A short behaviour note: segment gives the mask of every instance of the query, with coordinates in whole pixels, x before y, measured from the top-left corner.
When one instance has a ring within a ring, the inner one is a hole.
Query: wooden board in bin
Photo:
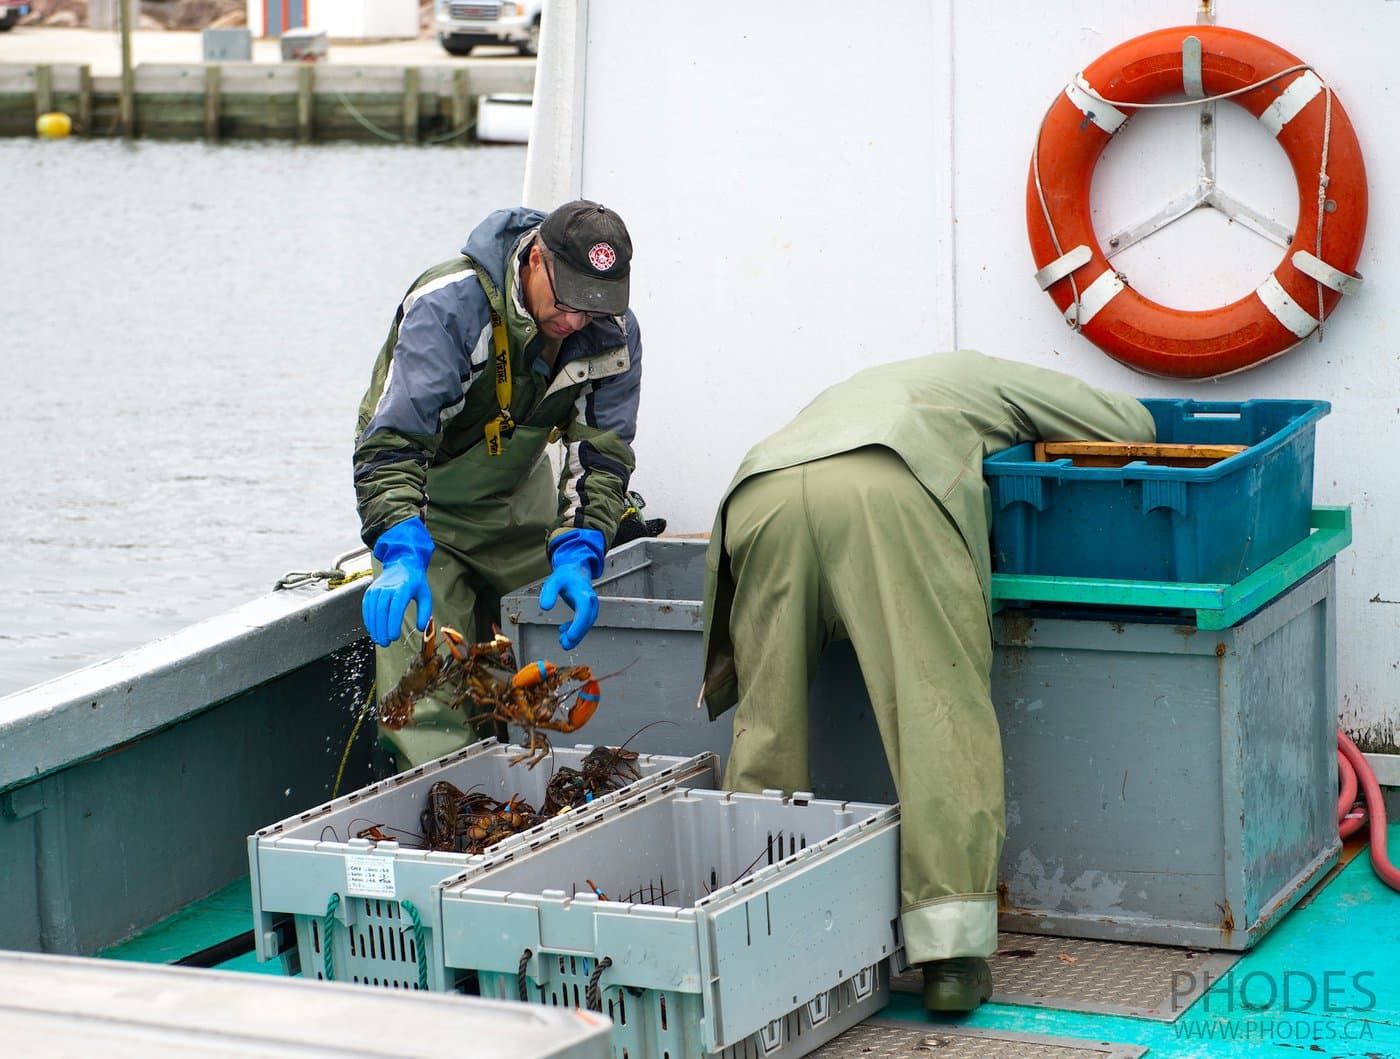
[[[1175,467],[1205,467],[1243,452],[1248,447],[1241,445],[1152,443],[1128,443],[1093,441],[1071,441],[1067,442],[1036,442],[1034,458],[1039,463],[1068,458],[1075,467],[1121,467],[1131,462],[1142,461],[1156,465]]]

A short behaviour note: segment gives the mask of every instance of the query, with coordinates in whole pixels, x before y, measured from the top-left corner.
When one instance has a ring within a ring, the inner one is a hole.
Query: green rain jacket
[[[624,498],[635,463],[632,447],[640,389],[642,344],[633,312],[591,323],[562,342],[553,376],[540,355],[547,345],[524,306],[519,274],[533,236],[545,214],[516,207],[491,214],[472,233],[460,256],[429,269],[415,280],[398,309],[359,410],[353,475],[364,541],[371,546],[386,529],[410,517],[424,514],[434,539],[466,554],[511,527],[542,524],[541,549],[556,535],[578,527],[599,530],[610,544],[626,504]],[[498,456],[486,455],[485,428],[499,414],[491,316],[493,309],[507,325],[511,382],[510,412],[518,425]],[[567,444],[557,493],[534,488],[552,435]]]
[[[888,447],[900,457],[952,520],[973,558],[990,613],[991,557],[990,541],[991,499],[981,471],[984,457],[1029,440],[1154,441],[1155,423],[1143,404],[1127,395],[1101,391],[1059,372],[966,350],[871,367],[817,395],[790,423],[749,450],[722,499],[710,538],[706,561],[703,698],[713,719],[737,703],[738,693],[728,621],[735,589],[724,546],[725,505],[739,484],[756,475],[872,445]]]

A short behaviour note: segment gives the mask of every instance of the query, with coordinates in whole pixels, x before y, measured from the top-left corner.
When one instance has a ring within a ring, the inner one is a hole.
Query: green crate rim
[[[1351,506],[1312,508],[1311,525],[1314,533],[1270,562],[1235,584],[1139,581],[1014,574],[992,574],[993,611],[1016,603],[1047,602],[1068,604],[1195,611],[1196,627],[1207,631],[1228,628],[1323,565],[1352,542]]]

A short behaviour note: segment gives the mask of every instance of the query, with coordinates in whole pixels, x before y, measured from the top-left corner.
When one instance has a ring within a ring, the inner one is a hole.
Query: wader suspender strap
[[[502,317],[492,308],[491,317],[495,365],[495,391],[499,409],[499,415],[486,423],[484,430],[488,454],[496,457],[503,453],[505,439],[511,437],[516,425],[510,413],[511,393],[511,375],[509,356],[508,334]]]

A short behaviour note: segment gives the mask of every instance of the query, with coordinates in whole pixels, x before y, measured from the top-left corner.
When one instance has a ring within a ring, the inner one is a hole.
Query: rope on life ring
[[[1368,204],[1364,161],[1353,127],[1331,88],[1304,62],[1270,42],[1240,31],[1205,24],[1153,31],[1110,49],[1075,77],[1051,105],[1041,125],[1031,163],[1027,195],[1028,232],[1040,286],[1048,291],[1069,324],[1113,358],[1147,374],[1206,379],[1247,369],[1280,355],[1317,330],[1345,293],[1353,293],[1362,283],[1356,269],[1364,236]],[[1135,109],[1208,103],[1224,99],[1243,107],[1277,138],[1293,169],[1299,193],[1298,222],[1282,261],[1254,292],[1228,305],[1204,311],[1180,310],[1161,305],[1136,292],[1110,264],[1095,235],[1089,206],[1093,168],[1107,144]],[[1156,101],[1184,93],[1191,98],[1184,103]]]

